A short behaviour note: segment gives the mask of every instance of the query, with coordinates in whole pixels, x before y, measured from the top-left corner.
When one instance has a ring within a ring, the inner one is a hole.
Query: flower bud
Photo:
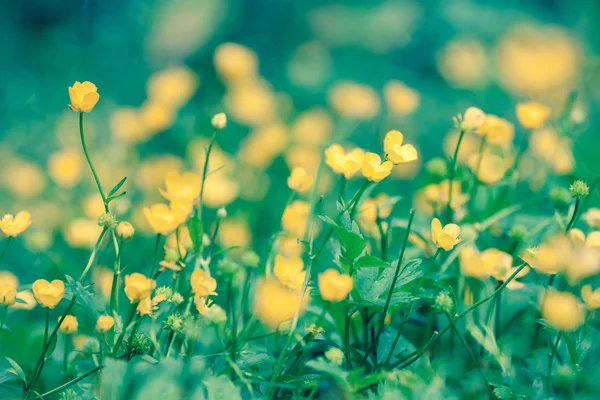
[[[571,185],[569,189],[570,192],[572,197],[581,198],[581,197],[585,197],[589,195],[589,187],[585,181],[581,180],[575,180]]]
[[[225,207],[222,207],[218,209],[217,214],[217,218],[222,219],[226,218],[227,216],[227,211]]]
[[[326,359],[332,364],[338,366],[342,365],[344,359],[344,355],[343,351],[336,347],[331,347],[324,354]]]
[[[98,221],[98,225],[107,229],[114,229],[117,225],[117,219],[115,215],[111,213],[106,213],[101,216],[100,217]]]
[[[70,334],[76,332],[78,328],[78,322],[75,316],[70,315],[66,315],[59,328],[60,331],[66,334]],[[59,317],[59,322],[61,318]]]
[[[182,317],[181,314],[177,313],[172,313],[174,314],[170,314],[164,319],[163,324],[163,329],[175,332],[180,332],[183,330],[184,326],[184,322]]]
[[[160,286],[162,287],[158,287],[155,291],[155,298],[161,296],[159,297],[163,298],[168,301],[172,301],[173,297],[173,289],[167,286]]]
[[[165,261],[172,263],[179,261],[180,257],[179,251],[177,249],[173,248],[168,248],[165,253]]]
[[[571,194],[569,190],[563,187],[555,187],[550,190],[549,195],[551,201],[554,206],[558,208],[565,208],[570,204],[571,200]]]
[[[178,305],[184,302],[184,298],[183,297],[179,292],[176,292],[172,294],[171,301],[176,305]]]
[[[235,274],[240,268],[240,265],[235,261],[228,257],[226,257],[218,261],[217,268],[218,270],[221,274],[230,276]]]
[[[113,328],[115,322],[113,316],[103,315],[98,318],[96,326],[96,331],[100,333],[105,333],[111,329]]]
[[[474,107],[469,107],[465,112],[462,120],[460,125],[460,129],[467,131],[477,130],[483,123],[485,119],[485,113],[481,109]]]
[[[512,226],[510,230],[508,235],[511,239],[522,242],[523,241],[527,238],[528,232],[527,227],[521,224],[517,224]]]
[[[145,334],[141,333],[136,333],[131,340],[131,352],[134,354],[147,354],[151,352],[153,348],[153,345],[151,341]]]
[[[253,251],[249,250],[242,254],[241,259],[242,264],[250,268],[257,268],[260,262],[260,259],[257,253]]]
[[[221,112],[222,113],[215,114],[211,120],[212,127],[216,130],[224,130],[227,124],[227,119],[226,114]]]
[[[453,311],[454,304],[452,299],[447,292],[443,291],[437,294],[435,299],[434,306],[435,310],[441,313],[449,313]]]
[[[121,221],[118,225],[116,230],[117,236],[125,240],[129,240],[134,235],[135,231],[131,223],[125,221]]]

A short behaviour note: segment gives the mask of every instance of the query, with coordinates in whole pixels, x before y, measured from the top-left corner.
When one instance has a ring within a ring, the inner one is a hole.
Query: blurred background
[[[33,225],[10,249],[0,268],[13,272],[25,285],[37,278],[79,274],[100,229],[96,222],[103,208],[80,148],[77,115],[69,110],[67,88],[77,81],[93,81],[98,87],[101,102],[85,118],[88,147],[107,191],[125,175],[127,196],[113,202],[119,220],[131,220],[139,233],[124,260],[133,269],[147,270],[154,244],[142,215],[142,207],[162,200],[158,191],[168,170],[202,170],[206,142],[211,133],[210,116],[224,110],[229,118],[228,129],[219,133],[210,168],[222,167],[207,180],[206,205],[213,209],[226,205],[229,215],[218,235],[222,246],[250,245],[264,255],[271,235],[279,229],[281,213],[290,192],[284,183],[292,166],[300,165],[315,173],[324,146],[334,141],[380,152],[382,139],[388,129],[398,129],[420,150],[420,162],[399,166],[379,190],[403,196],[398,212],[403,214],[412,201],[411,192],[424,185],[423,162],[444,155],[444,140],[453,128],[452,117],[473,105],[515,123],[517,144],[525,133],[517,126],[514,108],[518,101],[536,98],[568,112],[571,130],[565,138],[561,132],[545,132],[538,147],[541,162],[534,168],[565,176],[564,184],[574,176],[590,179],[598,175],[600,150],[598,132],[599,89],[600,5],[598,1],[370,0],[343,1],[241,0],[25,0],[2,3],[0,15],[0,213],[14,213],[25,208],[32,213]],[[321,192],[335,189],[336,179],[326,167]],[[112,259],[110,246],[97,257],[100,266]]]

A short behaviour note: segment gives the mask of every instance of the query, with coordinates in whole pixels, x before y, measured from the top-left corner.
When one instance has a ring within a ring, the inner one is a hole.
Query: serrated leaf
[[[360,297],[363,302],[376,306],[383,306],[385,302],[393,281],[398,260],[396,260],[387,268],[380,272],[377,268],[364,268],[357,271],[357,286]],[[391,306],[407,303],[416,299],[413,295],[403,290],[406,285],[419,277],[421,273],[418,269],[422,260],[416,259],[405,263],[398,276],[394,290],[390,302]]]
[[[123,185],[127,179],[127,176],[126,176],[120,180],[109,192],[107,196],[107,198],[109,198],[117,192]]]
[[[390,263],[372,255],[366,254],[354,260],[354,265],[355,269],[364,268],[388,268],[390,265]]]
[[[76,281],[71,277],[67,275],[66,277],[67,285],[71,293],[71,296],[75,296],[77,298],[77,302],[80,307],[94,318],[94,321],[101,314],[105,314],[105,309],[103,304],[101,300],[97,298],[94,294],[84,288],[80,282]]]
[[[366,248],[367,242],[359,233],[356,233],[343,228],[328,216],[320,216],[319,218],[332,228],[339,238],[344,250],[344,256],[351,262],[361,255],[362,255]],[[352,228],[354,230],[354,224]]]

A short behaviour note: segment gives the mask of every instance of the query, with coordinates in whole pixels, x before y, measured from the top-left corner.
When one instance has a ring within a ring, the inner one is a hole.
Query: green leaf
[[[213,376],[206,378],[203,382],[206,388],[207,392],[207,399],[210,400],[242,400],[240,389],[234,385],[232,381],[225,376],[222,375],[217,377]]]
[[[364,253],[367,243],[366,239],[362,237],[359,232],[356,223],[352,221],[352,231],[347,230],[339,225],[328,216],[319,216],[319,218],[332,228],[337,234],[343,247],[345,256],[350,263]]]
[[[114,200],[121,197],[125,196],[128,193],[125,191],[118,194],[111,196],[107,198],[107,203],[109,203]]]
[[[66,278],[67,284],[67,288],[71,291],[71,295],[76,297],[78,305],[86,312],[92,316],[95,321],[99,315],[105,313],[105,309],[103,304],[101,300],[97,298],[94,294],[85,289],[81,283],[77,281],[75,281],[72,277],[67,275]]]
[[[385,269],[380,273],[378,269],[374,268],[364,268],[357,271],[357,286],[360,297],[364,305],[384,306],[385,302],[393,281],[398,260],[392,263],[390,267]],[[415,300],[416,298],[406,291],[405,286],[420,276],[421,272],[418,269],[421,263],[421,259],[414,259],[405,263],[398,276],[394,290],[390,302],[391,306],[402,304]]]
[[[354,261],[354,265],[355,269],[366,268],[377,268],[381,269],[390,267],[390,263],[386,261],[382,260],[377,257],[367,254],[358,258]]]
[[[321,373],[329,376],[334,379],[337,384],[343,389],[347,392],[351,392],[352,388],[348,380],[349,373],[340,367],[332,364],[321,358],[309,361],[306,366],[315,370]]]
[[[198,255],[202,246],[203,238],[203,225],[199,218],[198,214],[194,212],[194,214],[188,221],[187,225],[192,242],[195,255]]]
[[[26,385],[27,383],[26,375],[23,370],[17,362],[10,358],[6,356],[4,358],[9,362],[12,367],[16,372],[17,375]]]
[[[127,176],[126,176],[118,182],[109,192],[107,196],[107,198],[109,198],[117,192],[123,185],[127,179]]]

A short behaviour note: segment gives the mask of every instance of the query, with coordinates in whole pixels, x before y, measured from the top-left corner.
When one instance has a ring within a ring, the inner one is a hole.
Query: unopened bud
[[[132,224],[126,221],[121,221],[118,225],[116,230],[117,236],[125,240],[129,240],[134,234],[135,233],[135,229],[133,228]]]
[[[211,121],[213,128],[217,130],[224,130],[227,124],[227,118],[225,113],[219,113],[214,115]]]
[[[453,300],[452,299],[447,292],[443,291],[436,296],[434,304],[434,308],[439,312],[444,313],[450,313],[454,306]]]
[[[336,347],[331,347],[324,354],[326,359],[332,364],[338,366],[342,365],[344,359],[344,355],[343,351]]]
[[[569,189],[570,192],[572,197],[581,198],[581,197],[585,197],[589,195],[589,187],[585,181],[581,180],[575,180],[571,185]]]
[[[476,107],[469,107],[465,112],[459,128],[465,131],[470,131],[478,129],[483,123],[485,119],[485,113],[480,109]]]
[[[117,225],[117,219],[115,215],[111,213],[106,213],[101,216],[100,217],[98,221],[98,225],[107,229],[114,229]]]

